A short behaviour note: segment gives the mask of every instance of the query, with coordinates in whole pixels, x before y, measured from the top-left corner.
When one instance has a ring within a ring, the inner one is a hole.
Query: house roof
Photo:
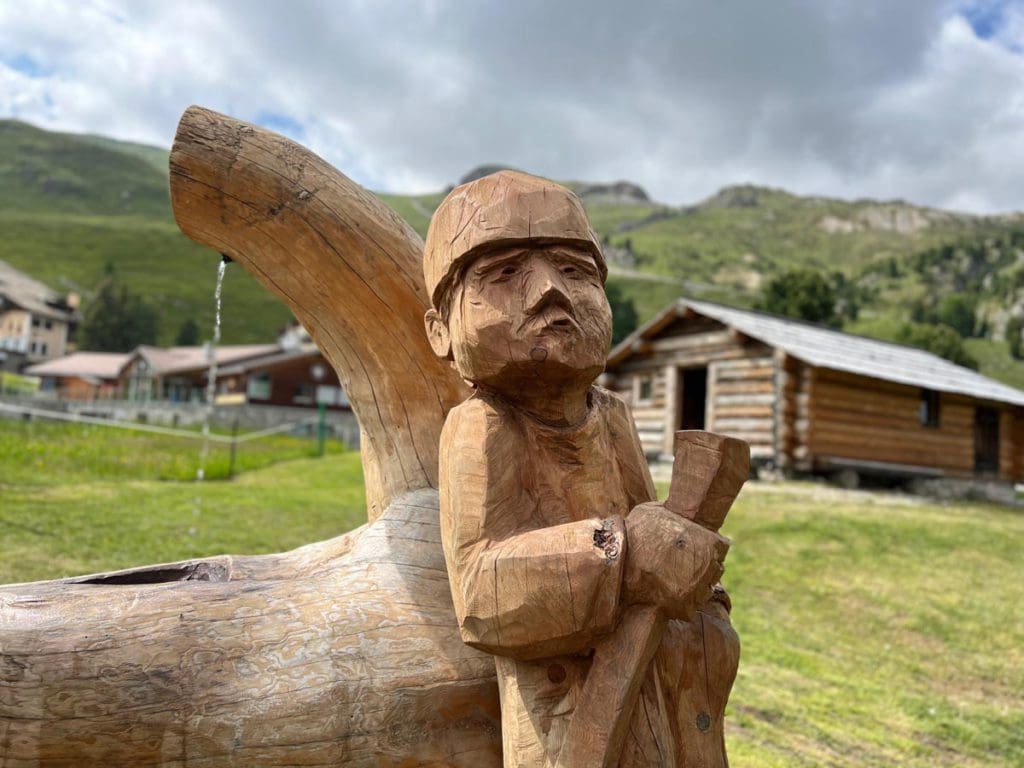
[[[30,366],[25,371],[28,375],[50,377],[73,377],[85,379],[117,379],[121,371],[132,355],[128,353],[77,352],[67,356]]]
[[[13,304],[34,314],[69,322],[75,318],[74,311],[59,306],[64,301],[64,297],[44,284],[15,269],[6,262],[0,260],[0,296]]]
[[[226,365],[219,370],[219,375],[237,375],[254,370],[271,367],[284,363],[307,358],[311,359],[323,357],[317,346],[313,345],[305,348],[289,350],[283,350],[277,349],[276,353],[247,359],[237,363]]]
[[[653,336],[669,322],[689,310],[722,323],[753,339],[784,351],[810,365],[928,389],[970,396],[976,398],[1024,406],[1024,391],[1006,385],[918,348],[859,336],[788,318],[691,299],[680,299],[616,346],[609,356],[609,366],[617,365],[631,355],[637,342]]]
[[[156,373],[160,376],[206,369],[209,365],[206,346],[181,346],[166,348],[142,345],[133,354],[141,355]],[[220,345],[215,348],[215,355],[218,367],[252,358],[279,353],[281,348],[276,344],[260,344],[258,345]]]

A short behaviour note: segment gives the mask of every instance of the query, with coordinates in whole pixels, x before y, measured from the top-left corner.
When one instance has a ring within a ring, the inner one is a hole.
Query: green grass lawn
[[[123,431],[104,427],[0,420],[0,583],[44,579],[222,553],[261,553],[285,550],[339,534],[366,520],[359,455],[329,440],[325,459],[311,458],[316,442],[281,435],[240,444],[234,480],[227,481],[228,447],[212,443],[206,465],[206,482],[194,482],[199,460],[200,441]]]
[[[1024,515],[1018,510],[975,504],[939,505],[898,496],[837,491],[805,483],[748,486],[724,528],[733,541],[725,581],[734,601],[733,620],[744,643],[739,675],[729,706],[729,748],[733,766],[882,766],[940,767],[1024,766]],[[335,450],[322,459],[293,457],[303,454],[283,444],[252,455],[237,478],[199,483],[186,481],[197,444],[147,436],[132,438],[106,429],[0,422],[0,582],[47,578],[219,553],[256,553],[282,550],[335,535],[366,519],[358,453]]]

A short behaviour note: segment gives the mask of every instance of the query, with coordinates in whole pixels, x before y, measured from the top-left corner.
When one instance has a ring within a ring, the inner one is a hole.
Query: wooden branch
[[[500,715],[493,659],[460,641],[439,539],[436,456],[441,426],[449,406],[463,398],[462,385],[452,371],[432,355],[423,328],[425,301],[418,238],[384,205],[304,149],[281,137],[195,107],[185,114],[172,155],[172,198],[183,229],[193,237],[231,256],[287,301],[339,372],[361,421],[371,523],[343,536],[280,555],[212,558],[66,580],[0,587],[0,764],[1,768],[151,766],[388,766],[498,766],[501,760]]]
[[[171,200],[179,226],[191,238],[233,258],[284,301],[304,325],[337,372],[361,426],[369,518],[373,519],[396,497],[421,487],[436,487],[438,438],[447,412],[468,394],[455,371],[432,354],[425,335],[423,319],[428,303],[422,275],[422,240],[394,211],[311,152],[281,136],[199,107],[190,107],[182,116],[170,157]]]

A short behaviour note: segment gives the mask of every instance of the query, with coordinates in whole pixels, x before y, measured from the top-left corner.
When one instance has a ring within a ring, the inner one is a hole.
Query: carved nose
[[[549,301],[560,299],[571,306],[569,295],[559,274],[553,269],[545,265],[534,272],[533,279],[529,281],[527,289],[526,306],[530,312],[536,311]]]

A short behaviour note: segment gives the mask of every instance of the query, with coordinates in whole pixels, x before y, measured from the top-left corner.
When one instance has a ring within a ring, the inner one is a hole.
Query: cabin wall
[[[716,361],[709,364],[706,429],[747,441],[750,445],[752,460],[766,460],[774,458],[776,437],[775,359],[772,354],[742,359]]]
[[[1000,427],[1000,478],[1012,482],[1024,482],[1024,408],[1005,409],[1001,414]]]
[[[668,390],[667,381],[670,375],[664,367],[653,367],[648,369],[635,370],[613,378],[606,382],[607,386],[629,404],[644,452],[648,455],[659,455],[664,452],[666,425],[670,405],[667,395]],[[641,397],[641,385],[650,386],[649,397]]]
[[[806,457],[806,433],[808,420],[805,414],[807,403],[802,391],[805,385],[806,373],[810,368],[778,348],[774,355],[775,398],[774,407],[775,432],[774,437],[774,452],[777,465],[782,469],[787,470],[795,468],[801,456]]]
[[[771,348],[733,332],[719,324],[698,320],[681,320],[678,327],[666,329],[664,337],[642,343],[626,361],[608,371],[603,382],[630,405],[644,451],[649,456],[671,457],[675,431],[679,428],[682,404],[686,396],[683,383],[685,370],[707,368],[707,387],[704,428],[736,436],[751,442],[752,458],[771,459],[775,443],[774,408],[775,365]]]
[[[1014,459],[1013,480],[1016,482],[1024,482],[1024,408],[1016,408],[1015,412],[1014,435]]]
[[[1021,443],[1015,442],[1016,422],[1012,408],[945,393],[940,394],[939,423],[935,428],[920,424],[920,389],[825,369],[810,369],[804,373],[807,424],[801,454],[805,467],[824,468],[835,461],[878,462],[940,472],[947,476],[964,477],[973,475],[975,462],[974,428],[976,407],[988,405],[1000,409],[1000,478],[1009,480],[1019,476],[1019,456]]]

